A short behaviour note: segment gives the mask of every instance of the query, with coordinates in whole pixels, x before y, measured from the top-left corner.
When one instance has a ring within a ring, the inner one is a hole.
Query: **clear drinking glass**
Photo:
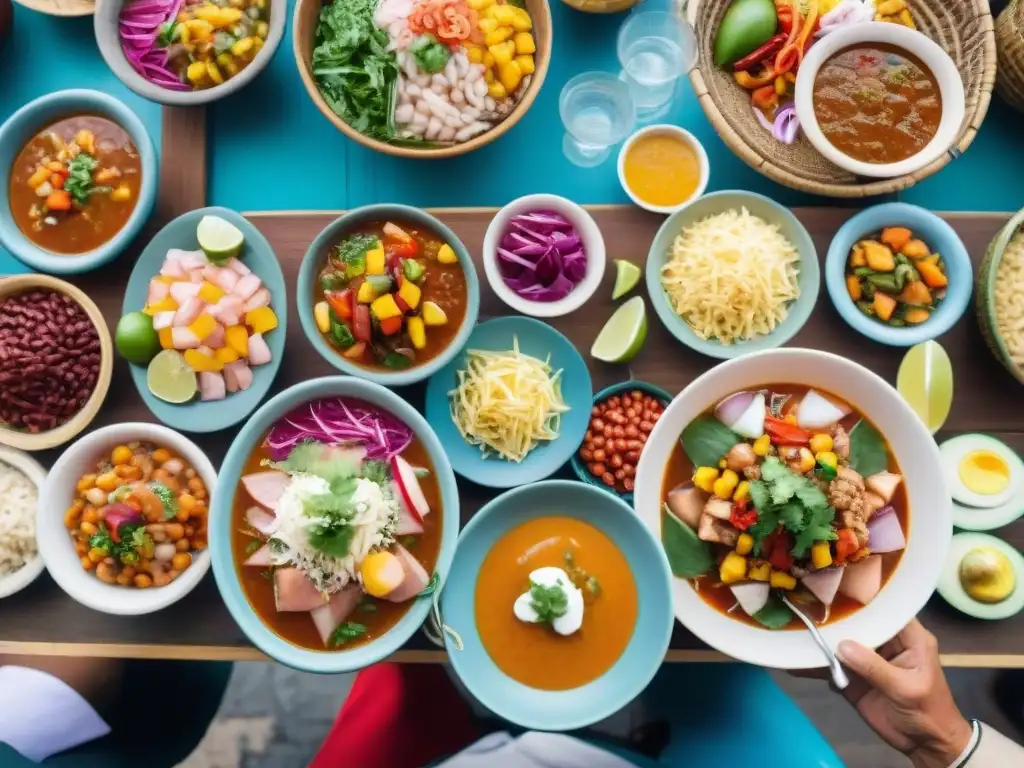
[[[630,15],[619,29],[617,40],[618,58],[623,69],[622,78],[629,85],[638,111],[642,113],[657,110],[667,105],[674,95],[676,80],[690,70],[696,58],[696,37],[690,25],[679,15],[658,11],[636,11]]]
[[[561,91],[559,106],[560,114],[566,132],[563,142],[563,152],[570,161],[581,167],[591,167],[601,164],[609,156],[611,147],[624,139],[631,131],[635,122],[635,106],[629,86],[614,74],[602,72],[588,72],[579,75],[568,81]]]

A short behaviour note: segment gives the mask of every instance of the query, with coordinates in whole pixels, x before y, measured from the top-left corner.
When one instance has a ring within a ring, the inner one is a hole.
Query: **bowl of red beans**
[[[626,381],[603,389],[595,396],[588,426],[583,442],[571,460],[573,470],[581,481],[597,486],[616,494],[628,501],[632,501],[636,468],[649,435],[672,398],[667,392],[653,385],[638,381]]]

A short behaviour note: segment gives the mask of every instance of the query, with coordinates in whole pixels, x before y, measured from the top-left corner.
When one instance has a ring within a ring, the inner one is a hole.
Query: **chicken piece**
[[[245,361],[240,360],[225,365],[223,372],[227,386],[229,392],[243,391],[248,389],[252,385],[253,379],[253,375],[251,370]]]
[[[699,525],[700,519],[703,512],[707,497],[705,493],[691,483],[686,483],[675,488],[668,493],[666,502],[670,512],[678,519],[692,529],[696,529]]]
[[[172,348],[179,351],[198,348],[202,343],[189,327],[177,326],[171,328],[171,339]]]
[[[717,519],[710,514],[704,513],[701,518],[697,537],[705,541],[722,544],[731,548],[735,546],[740,532],[729,524]]]
[[[183,305],[190,299],[197,296],[201,286],[190,282],[179,281],[170,284],[169,289],[170,296],[179,306]]]
[[[252,506],[247,509],[245,515],[246,522],[255,530],[266,535],[270,535],[276,527],[277,523],[275,516],[258,506]]]
[[[237,297],[229,294],[223,297],[214,305],[207,309],[210,315],[216,320],[226,327],[240,324],[243,311],[243,301]]]
[[[869,515],[865,502],[865,492],[863,478],[855,471],[847,467],[840,467],[836,478],[830,482],[828,494],[829,504],[839,512],[843,527],[853,530],[860,545],[865,546],[868,536],[866,521]]]
[[[172,326],[175,313],[174,309],[163,312],[159,312],[153,315],[153,328],[158,331]]]
[[[240,277],[230,292],[234,295],[239,297],[244,302],[250,299],[262,286],[262,280],[254,274],[250,274]],[[233,275],[237,273],[231,272]]]
[[[276,610],[280,612],[306,612],[311,611],[327,603],[329,599],[320,592],[309,578],[301,571],[296,568],[277,568],[274,573],[274,593]]]
[[[745,442],[739,442],[731,448],[726,456],[726,460],[728,468],[736,472],[742,471],[756,464],[757,458],[751,445]]]
[[[285,473],[278,470],[265,470],[246,474],[241,477],[242,484],[246,491],[256,503],[269,510],[274,510],[289,481],[289,476]]]
[[[850,440],[849,435],[846,431],[840,424],[836,424],[833,430],[833,451],[842,459],[849,459],[850,445]]]
[[[866,516],[869,520],[874,514],[874,513],[883,508],[886,504],[885,500],[876,494],[869,491],[866,491],[864,495],[864,504],[867,514]]]
[[[260,308],[270,306],[271,297],[269,291],[265,288],[261,288],[243,304],[243,311],[248,312]]]
[[[761,472],[760,465],[755,464],[743,469],[743,476],[749,481],[753,481],[760,480],[761,476]]]
[[[865,484],[868,490],[876,494],[880,497],[887,503],[891,501],[902,479],[901,475],[889,472],[880,472],[865,478]]]
[[[166,277],[177,279],[184,279],[186,274],[180,262],[179,258],[168,255],[160,269],[160,274]]]
[[[205,306],[204,302],[196,297],[192,297],[187,300],[177,309],[173,322],[173,327],[186,327],[192,324],[199,316],[203,311]]]
[[[710,498],[705,505],[704,509],[704,513],[720,520],[728,521],[730,519],[732,510],[732,504],[730,501],[717,498]]]

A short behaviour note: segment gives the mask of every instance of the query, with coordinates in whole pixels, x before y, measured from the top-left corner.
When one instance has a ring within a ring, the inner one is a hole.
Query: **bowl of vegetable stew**
[[[825,274],[827,290],[838,312],[851,327],[874,341],[893,346],[910,346],[941,336],[957,322],[967,308],[973,286],[973,268],[965,246],[951,226],[937,215],[920,207],[904,203],[886,203],[863,210],[845,223],[832,239],[826,260]]]
[[[403,386],[424,380],[445,366],[465,344],[477,321],[480,301],[478,278],[471,257],[454,232],[430,214],[408,206],[385,204],[365,206],[348,212],[324,228],[307,250],[298,272],[296,304],[303,329],[315,349],[340,371],[388,386]]]

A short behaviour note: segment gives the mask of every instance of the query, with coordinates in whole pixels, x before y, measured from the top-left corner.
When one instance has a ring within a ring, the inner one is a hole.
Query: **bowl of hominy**
[[[40,464],[22,451],[0,445],[0,598],[9,596],[25,588],[41,574],[44,568],[44,562],[38,551],[36,540],[36,514],[39,492],[46,478],[46,472]]]
[[[990,243],[980,269],[977,308],[979,324],[990,349],[996,357],[1019,382],[1024,383],[1024,208],[1011,218]]]

